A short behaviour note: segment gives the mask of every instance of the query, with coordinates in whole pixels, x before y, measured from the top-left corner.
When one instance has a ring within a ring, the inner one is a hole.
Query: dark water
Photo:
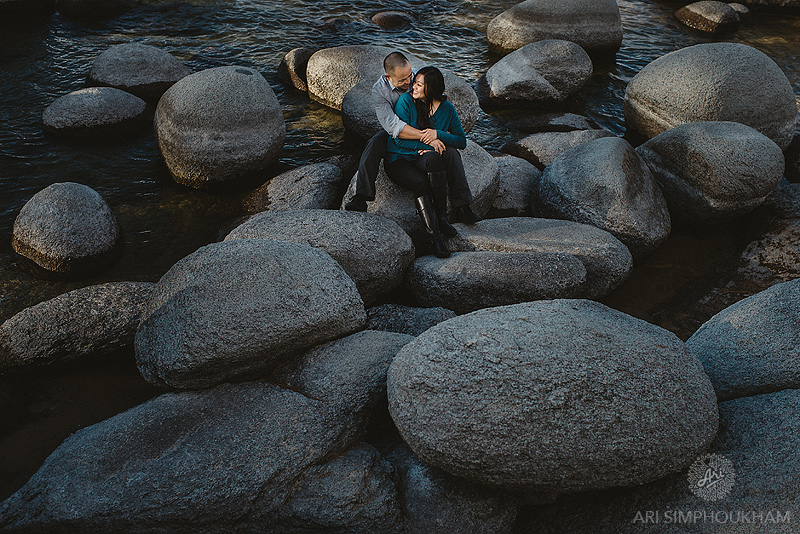
[[[286,51],[298,47],[318,48],[350,44],[377,44],[398,47],[474,82],[500,57],[488,52],[484,28],[493,17],[515,4],[516,0],[393,1],[377,2],[360,0],[300,1],[241,1],[149,2],[114,20],[96,23],[73,22],[57,14],[43,22],[1,28],[0,39],[0,322],[23,308],[76,287],[109,280],[156,280],[178,259],[215,239],[220,228],[240,215],[239,194],[223,196],[194,191],[172,183],[160,161],[152,131],[111,144],[77,144],[45,137],[40,126],[42,111],[59,96],[82,87],[93,59],[113,44],[134,41],[161,47],[185,62],[193,71],[236,63],[259,70],[271,84],[283,108],[288,135],[280,161],[264,178],[300,165],[360,150],[359,144],[344,133],[339,113],[308,100],[307,96],[281,84],[275,69]],[[139,379],[129,355],[79,368],[61,369],[42,375],[17,377],[0,381],[0,403],[7,405],[0,417],[0,499],[16,489],[64,437],[76,429],[109,416],[156,393]],[[74,282],[37,281],[20,268],[10,246],[13,221],[22,205],[35,193],[54,182],[75,181],[95,188],[112,207],[125,233],[125,253],[113,268],[93,278]],[[712,40],[681,27],[671,15],[681,3],[619,0],[625,36],[615,64],[598,71],[568,109],[587,116],[619,135],[625,134],[622,105],[626,83],[647,63],[673,50]],[[607,302],[624,310],[647,310],[736,256],[742,244],[735,231],[676,235],[644,265],[636,268],[631,281]],[[782,68],[800,95],[800,19],[757,13],[752,22],[724,39],[749,44],[770,55]],[[483,113],[469,137],[490,151],[523,134],[502,126],[498,118]],[[369,20],[372,14],[387,9],[412,12],[419,22],[402,31],[382,31]]]

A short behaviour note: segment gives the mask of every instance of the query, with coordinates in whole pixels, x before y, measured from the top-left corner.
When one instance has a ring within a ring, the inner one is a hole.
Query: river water
[[[500,57],[488,52],[484,28],[493,17],[515,4],[515,0],[392,1],[340,0],[199,0],[181,3],[150,1],[110,21],[90,23],[71,21],[57,14],[45,21],[2,28],[0,32],[0,294],[0,322],[25,307],[77,287],[112,280],[157,280],[175,261],[217,238],[218,230],[241,215],[240,193],[218,196],[174,185],[160,160],[152,131],[114,143],[72,143],[44,136],[41,126],[42,111],[59,96],[83,87],[92,61],[111,45],[132,41],[157,46],[172,53],[195,71],[225,65],[244,65],[260,71],[272,86],[284,111],[288,135],[279,163],[263,177],[341,154],[359,154],[359,143],[344,133],[339,113],[309,100],[305,94],[281,84],[275,69],[286,52],[297,47],[321,48],[349,44],[379,44],[403,49],[426,61],[452,70],[472,84]],[[114,363],[57,370],[43,375],[0,382],[0,402],[12,400],[0,413],[0,499],[17,488],[55,446],[73,430],[109,416],[154,394],[138,380],[128,354]],[[110,269],[90,279],[68,282],[47,282],[34,279],[21,268],[10,246],[13,221],[24,202],[52,182],[76,181],[94,187],[112,207],[126,236],[123,257]],[[713,40],[679,25],[671,14],[682,4],[673,2],[619,0],[625,38],[614,65],[602,67],[567,109],[587,116],[618,135],[625,134],[622,104],[626,83],[647,63],[673,50]],[[711,245],[717,257],[736,256],[739,244],[731,233],[700,236],[675,236],[657,256],[667,266],[655,281],[645,266],[634,272],[635,288],[626,290],[645,307],[679,290],[682,283],[716,266],[707,249]],[[722,40],[745,43],[766,53],[781,66],[800,96],[800,18],[756,13],[752,21]],[[524,134],[504,127],[497,117],[483,113],[469,137],[491,151]],[[413,12],[418,22],[411,28],[392,31],[379,29],[369,18],[383,9]],[[625,293],[610,302],[624,310],[630,300]]]

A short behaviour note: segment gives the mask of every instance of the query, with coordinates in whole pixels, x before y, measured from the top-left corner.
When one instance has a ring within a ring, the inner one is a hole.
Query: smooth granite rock
[[[798,110],[792,86],[779,66],[763,52],[744,44],[719,42],[700,44],[668,53],[645,66],[627,85],[624,101],[624,113],[627,127],[649,138],[684,123],[706,121],[725,121],[738,122],[752,127],[771,139],[783,150],[788,146],[794,135]]]
[[[482,310],[455,318],[435,326],[404,347],[390,365],[388,377],[389,410],[403,438],[423,461],[470,481],[519,490],[574,492],[646,483],[684,469],[711,445],[718,428],[718,413],[715,393],[698,360],[674,334],[590,300],[556,300],[533,302]]]
[[[367,325],[368,329],[394,332],[417,336],[434,325],[456,316],[452,310],[439,307],[422,308],[395,304],[383,304],[366,309],[368,318]]]
[[[266,211],[279,211],[307,209],[333,209],[340,203],[343,178],[341,169],[332,163],[323,162],[305,165],[278,175],[250,193],[243,200],[243,206],[248,212],[255,213]]]
[[[633,262],[630,252],[620,241],[609,233],[593,226],[569,221],[521,217],[515,218],[488,219],[471,226],[457,223],[458,236],[448,241],[448,246],[455,251],[477,251],[557,253],[569,254],[576,257],[583,263],[586,270],[586,279],[581,295],[593,299],[602,298],[610,293],[627,279],[631,271]]]
[[[384,29],[396,29],[406,27],[412,25],[415,19],[412,14],[400,11],[382,11],[372,16],[371,19],[375,24]]]
[[[132,348],[134,337],[146,302],[156,284],[141,282],[111,282],[77,289],[25,309],[11,317],[0,325],[0,372],[80,359],[86,356],[106,353],[125,348]]]
[[[589,129],[563,132],[549,132],[535,133],[517,141],[505,143],[501,148],[502,151],[526,160],[541,169],[553,162],[559,155],[573,147],[599,139],[609,137],[616,137],[610,131],[603,129]]]
[[[409,236],[394,222],[374,214],[339,210],[296,210],[273,213],[267,212],[253,217],[235,229],[227,236],[226,240],[247,238],[266,239],[306,244],[324,251],[336,260],[355,283],[364,302],[369,305],[382,295],[390,292],[401,283],[406,271],[415,257],[413,244]]]
[[[131,93],[149,102],[156,103],[167,89],[181,79],[190,74],[189,68],[169,53],[159,48],[139,43],[130,42],[113,46],[101,53],[93,63],[87,79],[87,84],[91,86],[109,86]]]
[[[308,48],[295,48],[288,52],[281,61],[278,67],[278,72],[282,81],[301,91],[307,91],[307,82],[306,71],[308,62],[310,58],[317,50]]]
[[[685,6],[676,11],[675,15],[678,20],[687,26],[694,29],[715,34],[733,31],[739,27],[740,19],[738,12],[733,7],[726,3],[714,0],[702,0]]]
[[[502,58],[489,69],[479,83],[486,89],[482,104],[486,106],[517,106],[522,104],[545,105],[563,102],[582,88],[593,72],[592,62],[587,53],[575,43],[562,40],[543,40],[526,45]]]
[[[613,55],[620,47],[623,35],[619,8],[615,0],[527,0],[510,8],[493,19],[487,27],[487,37],[490,50],[500,53],[508,53],[530,43],[550,39],[558,39],[570,41],[579,45],[591,55]]]
[[[230,66],[209,69],[187,76],[172,86],[159,101],[155,116],[155,129],[160,150],[170,172],[177,182],[196,188],[218,188],[246,179],[263,170],[277,160],[286,136],[283,113],[272,89],[260,73],[250,68]]]
[[[575,297],[581,294],[587,272],[581,261],[571,255],[556,253],[534,252],[480,252],[454,252],[451,257],[443,259],[429,255],[418,258],[412,265],[406,278],[406,286],[416,302],[423,306],[440,306],[462,314],[484,308],[542,299]]]
[[[498,168],[499,185],[497,195],[494,200],[489,215],[495,217],[510,217],[531,214],[532,197],[535,193],[541,173],[536,167],[524,159],[509,155],[495,158]]]
[[[110,137],[126,136],[142,130],[149,125],[152,112],[144,100],[127,92],[109,87],[92,87],[79,90],[60,97],[45,109],[42,116],[42,125],[46,133],[69,139],[95,139],[100,140]]]
[[[674,222],[690,225],[713,224],[734,218],[755,209],[775,190],[784,173],[784,156],[780,149],[772,140],[748,126],[732,122],[698,122],[681,125],[661,133],[636,149],[637,153],[644,158],[660,186]]]
[[[16,252],[42,268],[45,272],[69,275],[79,275],[104,268],[114,259],[120,242],[120,230],[115,217],[108,205],[96,191],[87,186],[71,182],[53,184],[35,194],[22,208],[14,222],[12,240],[12,246]]]
[[[135,339],[137,363],[144,378],[154,384],[183,389],[207,387],[238,377],[262,374],[309,347],[359,330],[366,321],[363,303],[352,280],[327,253],[302,244],[256,239],[236,239],[205,246],[176,263],[161,279],[148,303]]]

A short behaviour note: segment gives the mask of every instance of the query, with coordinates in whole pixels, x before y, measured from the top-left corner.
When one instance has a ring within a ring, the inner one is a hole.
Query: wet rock
[[[553,162],[560,154],[573,147],[599,139],[607,137],[616,137],[610,131],[603,129],[590,129],[561,132],[551,132],[535,133],[515,142],[508,142],[501,147],[502,151],[526,160],[541,169]]]
[[[457,224],[458,236],[448,241],[450,249],[456,251],[476,251],[559,253],[573,255],[583,263],[586,270],[586,280],[582,293],[587,298],[596,299],[608,295],[628,278],[632,267],[632,259],[629,251],[619,240],[607,232],[592,226],[569,221],[519,217],[484,220],[472,226]]]
[[[264,169],[277,160],[286,136],[283,114],[273,90],[260,73],[250,68],[230,66],[208,69],[185,77],[170,88],[159,101],[155,117],[155,129],[160,149],[169,170],[177,182],[196,188],[209,188],[220,187],[243,180]]]
[[[570,113],[548,113],[524,114],[520,115],[520,112],[515,111],[511,113],[499,114],[496,116],[504,125],[528,133],[551,132],[567,132],[575,130],[585,130],[598,129],[597,124],[583,116]]]
[[[190,74],[190,70],[179,60],[167,52],[155,47],[132,42],[113,46],[101,54],[94,62],[87,78],[87,84],[93,86],[110,86],[131,93],[147,101],[156,103],[167,89],[179,80]]]
[[[795,408],[800,400],[800,390],[786,390],[781,392],[737,399],[719,403],[720,434],[710,452],[714,456],[697,459],[703,476],[710,467],[712,473],[731,475],[730,469],[720,470],[729,461],[734,474],[724,484],[718,483],[719,490],[702,494],[723,497],[712,500],[691,493],[689,482],[700,492],[697,483],[703,477],[683,472],[649,484],[618,490],[562,496],[555,504],[532,509],[527,521],[520,521],[518,528],[548,532],[566,532],[578,534],[597,534],[599,517],[603,518],[603,532],[626,534],[674,534],[715,530],[747,534],[766,531],[778,534],[792,534],[796,529],[795,521],[800,509],[794,496],[800,491],[797,473],[797,448],[800,444],[800,422]],[[713,528],[712,520],[679,520],[678,511],[693,514],[694,510],[713,515],[720,529]],[[660,522],[645,522],[646,511],[659,511]],[[672,511],[673,524],[665,524],[666,511]]]
[[[355,399],[346,408],[262,382],[235,384],[226,384],[209,390],[166,394],[70,436],[21,490],[0,506],[0,530],[35,532],[261,532],[276,533],[289,531],[281,521],[298,516],[297,509],[309,511],[309,515],[332,520],[351,518],[358,524],[369,518],[368,505],[360,507],[356,501],[338,502],[337,514],[332,509],[334,495],[342,496],[355,488],[344,488],[340,468],[351,463],[351,457],[315,468],[346,451],[363,433],[362,420],[354,415],[364,410]],[[307,485],[316,478],[319,487],[326,472],[336,477],[340,493],[309,498]],[[384,493],[365,488],[362,496]],[[335,526],[349,532],[346,524]],[[320,513],[324,505],[328,514]]]
[[[468,480],[501,487],[539,491],[570,492],[646,483],[684,469],[711,444],[717,431],[718,415],[715,393],[699,362],[676,336],[667,331],[589,300],[557,300],[533,302],[478,311],[438,324],[404,347],[391,364],[388,377],[389,410],[404,440],[423,461]]]
[[[120,229],[111,209],[96,191],[87,186],[71,182],[53,184],[35,194],[22,208],[14,223],[12,245],[15,251],[43,269],[47,273],[66,275],[79,275],[100,270],[114,260],[120,241]]]
[[[499,53],[507,53],[533,42],[551,39],[560,39],[576,43],[593,56],[615,54],[622,41],[622,29],[619,8],[614,0],[527,0],[512,7],[493,19],[487,27],[487,37],[490,49]]]
[[[740,3],[728,3],[727,5],[734,9],[738,15],[741,21],[745,21],[749,20],[752,16],[751,12],[746,6]]]
[[[456,316],[452,311],[441,307],[421,308],[396,304],[384,304],[367,309],[367,329],[394,332],[417,336],[434,325]]]
[[[780,67],[766,55],[753,47],[736,43],[706,43],[685,48],[666,54],[647,65],[629,82],[625,93],[624,110],[627,127],[649,137],[688,122],[713,121],[725,121],[738,122],[752,127],[771,139],[783,150],[789,145],[794,134],[797,114],[797,105],[791,85]]]
[[[479,83],[486,89],[481,102],[484,106],[516,106],[524,104],[544,105],[563,102],[582,88],[593,72],[591,59],[581,47],[574,43],[562,40],[543,40],[526,45],[504,57],[490,68]]]
[[[415,208],[413,194],[409,191],[401,188],[386,177],[382,162],[376,182],[376,199],[368,204],[368,211],[379,215],[395,222],[414,238],[423,234],[423,229]],[[468,183],[473,196],[472,210],[482,216],[488,212],[496,195],[499,183],[497,162],[484,149],[469,139],[466,149],[460,151]],[[349,200],[355,193],[356,176],[351,181],[344,198]]]
[[[688,27],[705,32],[712,33],[723,33],[733,31],[738,28],[740,20],[739,14],[731,5],[715,0],[703,0],[685,6],[676,11],[675,15],[677,19]]]
[[[92,355],[102,354],[133,346],[134,336],[146,302],[156,284],[141,282],[113,282],[77,289],[24,309],[0,325],[0,372],[73,360]]]
[[[0,25],[11,24],[48,17],[55,11],[56,0],[0,0]]]
[[[800,277],[800,219],[777,220],[770,226],[765,234],[757,240],[750,243],[740,257],[740,265],[737,270],[736,277],[759,287],[765,287],[778,282],[783,282]]]
[[[306,71],[308,62],[310,58],[316,51],[315,49],[303,48],[297,48],[288,52],[281,61],[278,68],[279,75],[282,81],[292,86],[301,91],[307,91],[307,80]]]
[[[800,387],[800,331],[797,327],[797,318],[800,314],[800,279],[775,285],[766,290],[742,300],[718,313],[698,329],[687,342],[687,347],[699,358],[711,380],[719,399],[723,400]]]
[[[371,96],[371,88],[382,73],[382,58],[379,64],[381,71],[373,76],[359,82],[349,90],[345,94],[341,104],[342,118],[345,128],[363,138],[368,139],[383,129],[377,118]],[[465,132],[469,132],[476,122],[480,113],[478,98],[471,86],[451,72],[445,69],[441,69],[445,80],[446,94],[456,110]],[[415,71],[425,65],[412,56],[407,56]]]
[[[44,132],[64,138],[83,139],[89,138],[98,139],[128,135],[142,130],[149,125],[152,111],[142,99],[124,91],[108,87],[82,89],[60,97],[45,109],[42,116],[42,121]]]
[[[544,217],[561,218],[595,226],[609,232],[627,246],[635,261],[645,258],[668,237],[671,229],[670,218],[663,196],[646,163],[625,140],[614,137],[593,141],[570,149],[560,155],[545,169],[539,182],[537,212]]]
[[[402,503],[407,521],[406,534],[469,534],[477,532],[494,533],[512,532],[519,505],[518,499],[511,494],[469,483],[430,466],[421,461],[404,443],[392,449],[386,458],[397,470]]]
[[[461,314],[484,308],[543,299],[568,298],[580,295],[585,281],[586,271],[581,261],[571,255],[555,253],[525,252],[454,252],[450,258],[442,259],[430,255],[417,258],[406,276],[406,284],[415,301],[424,306],[441,306]]]
[[[371,19],[375,24],[385,29],[395,29],[405,27],[414,23],[414,17],[410,14],[405,12],[395,11],[383,11],[372,16]]]
[[[136,6],[138,2],[135,0],[58,0],[56,6],[58,12],[68,18],[82,20],[94,20],[111,18],[121,15]]]
[[[488,215],[498,217],[510,217],[522,215],[531,215],[531,197],[534,193],[541,173],[538,169],[526,160],[512,156],[495,157],[498,168],[499,185],[497,194]]]
[[[341,190],[343,186],[343,176],[340,168],[330,163],[316,163],[302,166],[274,177],[268,182],[247,195],[243,200],[243,206],[246,211],[254,213],[270,210],[274,212],[288,210],[311,209],[332,209],[337,207],[341,200]]]
[[[696,122],[678,126],[658,135],[636,149],[647,162],[660,186],[674,222],[691,225],[711,224],[735,218],[756,208],[773,192],[783,176],[784,156],[780,149],[772,140],[748,126],[731,122]]]
[[[364,302],[369,304],[375,301],[379,296],[390,292],[401,283],[406,270],[414,259],[414,247],[408,235],[394,222],[373,214],[338,210],[295,210],[274,213],[268,212],[253,217],[227,235],[226,240],[249,238],[277,240],[306,244],[324,251],[336,260],[355,283]]]
[[[352,280],[327,253],[302,244],[255,239],[236,239],[206,246],[179,261],[161,279],[148,303],[135,339],[137,363],[143,376],[151,383],[184,389],[206,387],[239,377],[255,375],[270,370],[291,356],[309,347],[359,330],[366,321],[363,303]]]

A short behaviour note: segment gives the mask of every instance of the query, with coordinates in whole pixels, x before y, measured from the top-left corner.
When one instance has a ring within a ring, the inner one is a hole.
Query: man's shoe
[[[345,204],[344,208],[348,211],[367,212],[367,207],[366,200],[362,197],[357,194],[352,197],[352,199]]]
[[[483,220],[483,219],[472,211],[469,205],[465,205],[454,208],[454,217],[456,222],[460,222],[466,224],[471,225]]]

